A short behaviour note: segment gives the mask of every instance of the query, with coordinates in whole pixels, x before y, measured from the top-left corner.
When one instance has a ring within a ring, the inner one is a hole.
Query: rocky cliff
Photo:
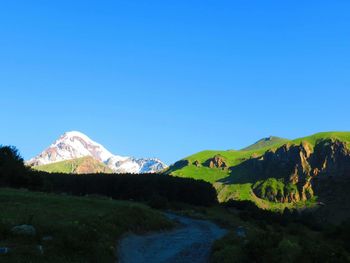
[[[256,180],[253,186],[254,193],[259,197],[270,201],[281,202],[289,202],[306,201],[314,196],[314,191],[313,184],[316,178],[321,180],[324,178],[345,176],[345,174],[350,174],[350,152],[347,143],[334,139],[319,140],[313,148],[308,142],[303,142],[299,145],[291,144],[286,144],[274,150],[269,150],[262,156],[245,161],[240,165],[239,170],[244,172],[249,177],[255,176]],[[232,169],[233,177],[237,168]]]

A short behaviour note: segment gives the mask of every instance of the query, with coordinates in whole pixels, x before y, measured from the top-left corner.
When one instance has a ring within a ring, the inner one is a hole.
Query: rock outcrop
[[[196,159],[193,163],[194,166],[199,167],[201,166],[201,163],[197,160]]]
[[[75,168],[73,164],[72,166],[74,167],[72,173],[77,174],[99,173],[113,173],[113,172],[109,167],[104,164],[100,162],[99,162],[91,157],[84,157],[86,158],[82,158],[80,162],[77,162]]]
[[[209,167],[210,168],[220,168],[224,169],[228,167],[224,158],[220,155],[215,155],[214,157],[209,159],[205,162],[205,166]]]

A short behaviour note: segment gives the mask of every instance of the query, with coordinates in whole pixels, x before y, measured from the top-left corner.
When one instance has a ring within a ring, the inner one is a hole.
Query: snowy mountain
[[[158,159],[152,158],[145,158],[137,159],[132,157],[128,157],[116,155],[113,154],[100,144],[92,140],[82,132],[72,131],[64,134],[40,154],[27,162],[28,165],[33,166],[37,166],[50,164],[62,161],[71,160],[88,156],[93,158],[98,161],[105,163],[112,170],[117,173],[148,173],[159,172],[167,167],[163,162]]]

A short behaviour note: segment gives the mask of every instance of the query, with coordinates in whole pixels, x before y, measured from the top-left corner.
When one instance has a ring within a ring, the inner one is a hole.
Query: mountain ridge
[[[335,176],[337,181],[342,178],[350,183],[350,132],[322,132],[288,141],[250,150],[228,151],[213,151],[207,150],[193,154],[175,163],[168,168],[166,173],[175,176],[188,177],[209,182],[213,184],[217,190],[218,198],[221,202],[232,199],[237,200],[249,200],[264,208],[280,209],[296,205],[301,202],[315,202],[317,196],[323,193],[314,193],[318,186],[319,182],[323,182],[322,178],[328,178],[331,182]],[[341,194],[334,191],[334,195]]]
[[[50,170],[51,170],[50,166],[58,162],[63,162],[77,159],[85,157],[91,157],[95,160],[104,164],[115,173],[150,173],[162,171],[167,167],[165,163],[156,158],[137,158],[125,156],[115,155],[108,151],[105,147],[89,138],[87,135],[77,131],[71,131],[63,134],[48,147],[38,155],[26,162],[28,166],[37,167],[44,166]]]

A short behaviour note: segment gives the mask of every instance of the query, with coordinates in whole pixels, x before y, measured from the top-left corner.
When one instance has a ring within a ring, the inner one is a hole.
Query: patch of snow
[[[61,136],[57,140],[41,153],[27,162],[29,165],[34,166],[42,165],[89,156],[97,160],[106,164],[116,173],[149,173],[158,172],[168,167],[158,159],[137,159],[130,157],[115,155],[113,154],[100,144],[94,141],[84,134],[77,131],[71,131],[65,133]]]

